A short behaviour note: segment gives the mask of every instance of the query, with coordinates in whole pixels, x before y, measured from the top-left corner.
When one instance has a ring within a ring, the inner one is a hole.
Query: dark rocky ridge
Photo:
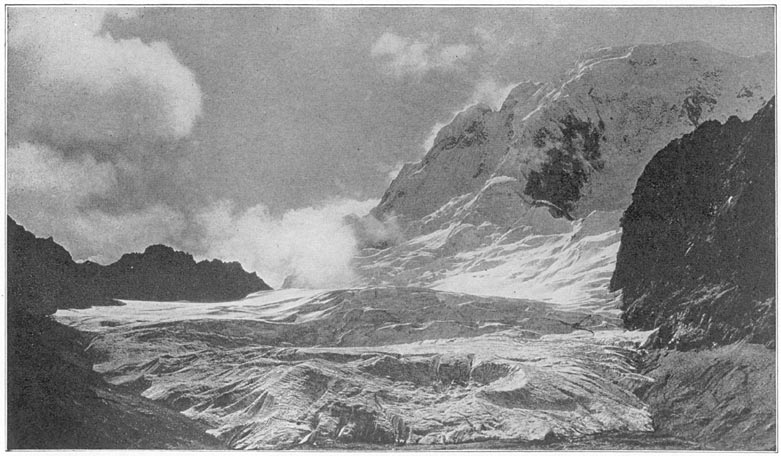
[[[610,288],[623,290],[623,318],[628,329],[660,327],[656,345],[684,349],[732,343],[741,340],[774,346],[775,342],[775,165],[774,146],[775,134],[774,98],[749,121],[743,122],[733,116],[723,125],[715,121],[705,122],[692,133],[670,143],[649,162],[637,183],[632,202],[622,218],[623,235]]]
[[[94,305],[111,304],[113,299],[154,300],[164,301],[185,300],[197,302],[238,300],[253,292],[271,288],[254,273],[245,272],[239,263],[224,263],[218,260],[195,262],[192,256],[163,245],[149,246],[143,254],[133,253],[124,255],[115,263],[105,266],[90,262],[76,263],[65,249],[51,239],[39,239],[8,217],[8,269],[9,305],[22,307],[24,311],[40,315],[53,313],[59,308],[85,308]]]

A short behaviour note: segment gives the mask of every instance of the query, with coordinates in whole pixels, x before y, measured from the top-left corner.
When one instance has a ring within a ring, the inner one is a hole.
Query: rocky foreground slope
[[[755,343],[775,345],[775,104],[773,98],[749,122],[733,117],[723,124],[713,121],[704,123],[692,133],[672,142],[653,157],[637,183],[632,203],[622,218],[623,233],[611,287],[623,290],[623,320],[629,328],[660,328],[657,344],[685,348],[719,345],[744,340]]]
[[[82,333],[40,315],[17,314],[8,319],[7,384],[7,449],[130,449],[143,448],[166,449],[221,449],[225,447],[221,442],[205,433],[206,428],[164,406],[139,396],[134,391],[106,383],[92,367],[95,360],[85,353],[90,338]]]

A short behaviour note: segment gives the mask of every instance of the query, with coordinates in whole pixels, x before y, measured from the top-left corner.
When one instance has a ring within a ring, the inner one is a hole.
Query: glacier
[[[637,373],[638,348],[652,332],[624,331],[615,317],[567,310],[553,304],[521,299],[484,297],[412,287],[386,287],[337,290],[286,290],[259,292],[240,301],[225,303],[154,302],[126,301],[122,306],[59,310],[55,316],[59,321],[96,335],[86,350],[99,361],[94,368],[112,384],[129,388],[207,425],[209,432],[235,449],[273,449],[362,443],[442,445],[489,441],[543,441],[575,438],[609,431],[644,432],[652,431],[651,414],[631,390],[652,380]],[[578,330],[569,325],[580,322],[586,329]]]

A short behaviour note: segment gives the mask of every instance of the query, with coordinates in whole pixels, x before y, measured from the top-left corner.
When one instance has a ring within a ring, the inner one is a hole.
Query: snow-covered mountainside
[[[637,373],[637,347],[650,333],[618,330],[619,320],[560,310],[549,304],[524,300],[485,298],[413,288],[370,288],[332,291],[288,290],[261,292],[233,303],[127,302],[123,307],[59,310],[57,320],[97,334],[87,352],[101,361],[94,367],[111,383],[133,389],[149,399],[157,400],[210,428],[208,432],[232,448],[282,448],[356,444],[459,444],[489,441],[555,441],[606,432],[649,432],[652,428],[651,416],[632,391],[650,380]]]
[[[659,149],[708,120],[724,121],[732,115],[748,120],[774,93],[773,55],[740,58],[697,42],[662,45],[642,45],[603,49],[587,55],[558,81],[521,84],[513,89],[498,112],[485,105],[471,106],[440,130],[432,148],[419,163],[405,165],[372,213],[380,219],[397,218],[408,240],[386,250],[367,248],[357,262],[368,284],[413,284],[447,290],[506,296],[531,297],[565,304],[576,302],[592,307],[613,297],[607,290],[620,238],[619,216],[631,201],[631,193],[646,164]]]
[[[434,145],[421,162],[406,165],[393,182],[375,211],[375,215],[395,214],[405,220],[419,220],[456,198],[469,194],[480,196],[469,213],[482,215],[481,219],[502,226],[515,222],[532,200],[546,200],[576,216],[583,216],[594,210],[623,210],[628,206],[634,184],[651,156],[671,140],[691,131],[705,120],[725,121],[731,114],[747,120],[773,95],[773,56],[739,57],[694,42],[663,45],[643,45],[603,49],[586,56],[559,81],[543,83],[523,83],[512,90],[498,112],[483,104],[468,108],[437,133]],[[462,206],[474,198],[461,200]]]

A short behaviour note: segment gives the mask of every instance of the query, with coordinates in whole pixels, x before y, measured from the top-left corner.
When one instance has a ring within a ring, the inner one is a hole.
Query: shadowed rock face
[[[149,246],[144,253],[125,254],[118,262],[105,266],[89,262],[76,263],[65,249],[51,239],[37,238],[8,216],[8,269],[9,303],[23,311],[39,315],[52,314],[59,308],[82,308],[110,303],[112,299],[214,301],[238,300],[253,292],[271,288],[254,273],[246,273],[238,263],[224,263],[218,260],[195,262],[191,255],[161,245]]]
[[[704,123],[694,132],[670,143],[651,160],[638,181],[631,205],[622,218],[623,235],[611,287],[623,290],[624,323],[630,328],[660,328],[658,343],[683,348],[729,343],[744,339],[773,346],[775,333],[774,188],[774,98],[749,121],[743,122],[733,116],[724,125],[714,121]]]

